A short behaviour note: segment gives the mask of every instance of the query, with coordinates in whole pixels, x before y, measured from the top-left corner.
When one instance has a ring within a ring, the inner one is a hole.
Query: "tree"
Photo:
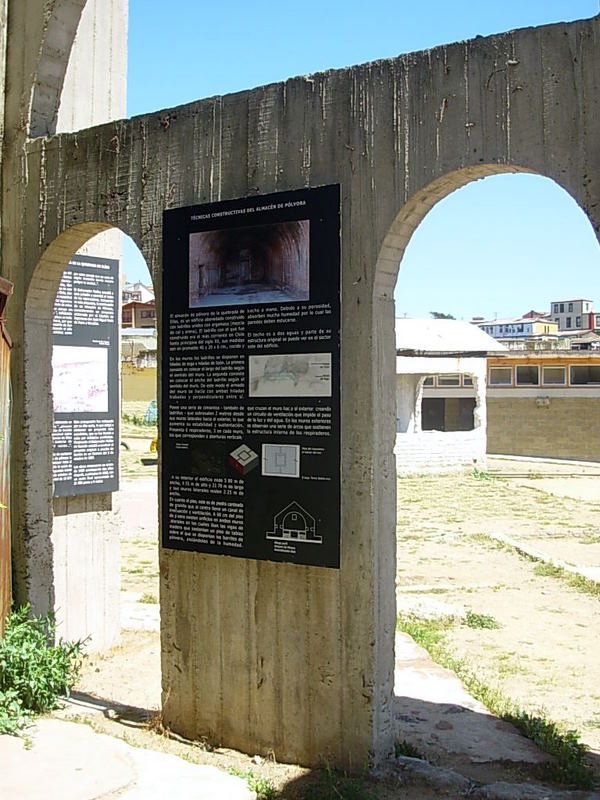
[[[435,311],[431,311],[430,314],[433,319],[455,319],[454,315],[444,313],[442,312]]]

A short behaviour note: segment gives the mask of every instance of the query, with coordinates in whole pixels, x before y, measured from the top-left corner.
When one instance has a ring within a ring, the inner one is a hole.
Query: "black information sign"
[[[164,211],[162,444],[163,547],[337,568],[340,558],[340,187],[328,186]]]
[[[53,462],[54,496],[63,496],[116,491],[118,487],[118,415],[119,411],[118,378],[118,286],[119,264],[118,260],[76,254],[64,272],[55,301],[53,323],[52,387],[54,414],[53,439]]]

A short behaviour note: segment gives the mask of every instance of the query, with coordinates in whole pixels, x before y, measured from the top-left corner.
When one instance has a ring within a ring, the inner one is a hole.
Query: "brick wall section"
[[[491,453],[581,460],[600,461],[600,397],[578,398],[551,398],[549,406],[537,407],[535,398],[487,398],[487,452]]]
[[[480,428],[467,432],[452,432],[424,431],[417,433],[397,434],[394,451],[396,458],[397,470],[399,474],[408,474],[434,472],[439,473],[459,471],[476,467],[482,470],[485,466],[485,438]]]

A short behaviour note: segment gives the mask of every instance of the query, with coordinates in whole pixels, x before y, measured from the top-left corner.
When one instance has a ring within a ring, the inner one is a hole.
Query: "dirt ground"
[[[600,567],[600,494],[589,481],[582,500],[576,489],[577,477],[544,474],[492,464],[489,475],[417,476],[398,480],[398,532],[397,591],[399,612],[423,617],[452,616],[457,622],[448,629],[448,640],[455,655],[466,660],[477,675],[531,712],[540,712],[578,731],[597,757],[600,752],[600,688],[598,684],[599,597],[579,591],[555,576],[540,574],[539,565],[496,543],[494,535],[503,533],[578,566]],[[94,727],[126,738],[129,742],[179,753],[186,758],[268,778],[284,798],[301,798],[316,775],[303,769],[224,750],[213,750],[160,735],[160,676],[158,626],[158,573],[156,512],[147,499],[156,479],[156,466],[140,464],[139,459],[147,456],[145,441],[126,452],[121,506],[126,511],[122,539],[122,572],[125,628],[141,625],[131,619],[145,619],[147,631],[124,629],[120,646],[109,653],[88,656],[77,690],[79,696],[100,698],[110,709],[89,719]],[[381,783],[364,785],[380,798],[429,798],[451,796],[425,787],[390,787]],[[473,628],[461,622],[468,612],[494,618],[497,628]],[[506,779],[506,774],[488,774],[487,779]]]
[[[500,546],[492,537],[501,533],[579,567],[600,567],[600,489],[594,501],[563,496],[573,478],[554,479],[555,495],[538,488],[538,479],[464,476],[404,478],[398,482],[398,533],[397,588],[399,612],[463,618],[468,612],[492,617],[500,627],[488,629],[457,624],[449,629],[448,638],[457,657],[467,660],[475,674],[533,713],[541,713],[579,731],[583,741],[598,754],[600,750],[600,687],[598,683],[598,643],[600,639],[600,592],[595,596],[572,587],[553,575],[545,575],[544,567]]]

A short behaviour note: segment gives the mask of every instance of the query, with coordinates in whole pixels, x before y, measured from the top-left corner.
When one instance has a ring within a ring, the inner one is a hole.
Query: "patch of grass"
[[[55,708],[60,696],[68,695],[80,672],[82,662],[84,641],[66,642],[61,640],[55,645],[56,624],[53,615],[37,616],[30,615],[30,605],[12,611],[7,620],[4,637],[0,642],[0,733],[15,734],[28,723],[31,715],[44,713]]]
[[[540,748],[555,758],[555,762],[539,766],[542,778],[582,789],[593,788],[595,781],[594,773],[587,760],[589,749],[580,741],[578,731],[566,729],[557,723],[542,716],[531,714],[502,693],[498,688],[491,687],[472,672],[464,660],[456,658],[447,648],[444,631],[448,626],[442,627],[439,621],[431,622],[410,617],[399,617],[397,627],[411,636],[428,651],[432,658],[440,665],[455,672],[471,695],[481,702],[495,715],[511,723],[525,736],[530,739]]]
[[[394,754],[396,758],[403,756],[423,760],[424,757],[417,747],[416,747],[405,739],[403,740],[395,740],[394,745]]]
[[[536,557],[521,550],[506,542],[500,541],[484,533],[470,535],[472,540],[494,549],[515,553],[523,560],[536,564],[534,572],[538,577],[550,577],[560,580],[576,590],[595,597],[600,597],[600,583],[581,575],[573,573],[557,565],[541,561]]]
[[[600,544],[600,535],[592,534],[587,534],[581,541],[581,543],[587,545]]]
[[[279,793],[268,779],[259,776],[255,776],[253,772],[240,770],[234,768],[230,770],[231,774],[246,780],[250,789],[255,792],[258,800],[277,800]]]
[[[559,566],[545,562],[537,562],[534,571],[537,576],[546,577],[551,577],[562,581],[578,591],[596,597],[600,597],[600,583],[569,571]]]
[[[514,552],[514,548],[509,547],[508,545],[484,533],[476,533],[469,536],[472,541],[485,546],[490,549],[510,551]]]
[[[473,478],[479,480],[492,481],[496,479],[487,471],[478,469],[479,468],[474,468],[471,474]]]
[[[131,414],[127,413],[123,413],[121,418],[123,423],[128,423],[133,426],[147,429],[150,428],[156,428],[156,422],[147,422],[143,416],[135,413]]]
[[[152,593],[148,592],[144,592],[139,599],[139,603],[150,604],[158,604],[158,598]]]
[[[317,783],[307,789],[302,800],[378,800],[378,796],[369,789],[364,779],[349,777],[347,774],[328,768],[320,773]]]
[[[434,660],[437,660],[436,656],[440,650],[445,638],[445,631],[456,623],[453,617],[445,617],[432,620],[423,620],[418,618],[413,615],[405,616],[399,615],[397,622],[397,629],[409,635],[418,644],[428,651]]]
[[[466,612],[465,623],[468,627],[476,629],[499,629],[501,626],[499,622],[493,617],[489,615],[476,613],[469,610]]]

